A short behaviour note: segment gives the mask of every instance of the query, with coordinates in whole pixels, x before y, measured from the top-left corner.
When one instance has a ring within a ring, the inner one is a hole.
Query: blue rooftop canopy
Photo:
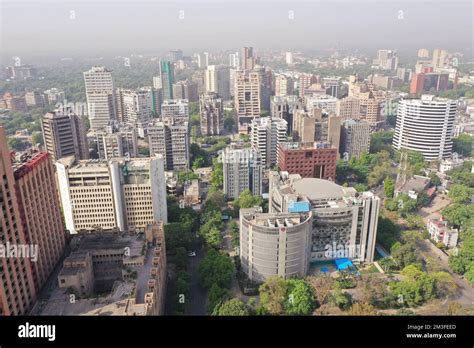
[[[338,270],[339,271],[347,269],[353,268],[353,265],[351,261],[347,258],[342,258],[340,259],[336,259],[335,262],[336,266]]]

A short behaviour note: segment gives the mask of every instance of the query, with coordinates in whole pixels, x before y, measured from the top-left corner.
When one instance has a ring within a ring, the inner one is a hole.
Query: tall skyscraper
[[[376,65],[379,69],[388,70],[396,70],[398,66],[398,55],[396,51],[387,49],[379,49],[377,52],[377,57],[374,61],[374,65]]]
[[[96,66],[83,73],[84,77],[87,102],[88,106],[88,113],[91,129],[97,129],[107,126],[111,120],[116,120],[115,99],[115,92],[112,75],[111,71],[103,67]]]
[[[239,54],[238,52],[234,52],[236,53],[229,54],[229,66],[232,68],[237,69],[240,67],[240,63]]]
[[[293,82],[292,78],[284,75],[277,75],[275,78],[275,96],[285,96],[293,94],[294,86],[293,87],[294,82]]]
[[[431,95],[424,95],[419,99],[414,99],[402,100],[398,103],[396,128],[393,140],[393,146],[395,150],[399,150],[406,149],[416,151],[421,153],[426,161],[441,160],[451,156],[453,144],[452,140],[453,126],[457,110],[457,101],[441,98],[436,98]]]
[[[184,81],[180,81],[174,84],[173,85],[173,95],[174,99],[186,99],[190,102],[196,102],[199,100],[198,91],[198,86],[196,82],[188,80]]]
[[[251,70],[254,68],[256,61],[255,62],[255,57],[253,55],[253,47],[243,47],[242,50],[241,60],[240,64],[242,69],[245,70]]]
[[[260,154],[255,149],[247,148],[238,149],[240,148],[226,147],[222,155],[223,167],[223,175],[224,181],[223,186],[223,190],[227,197],[231,199],[237,198],[244,191],[248,189],[255,195],[260,195],[262,191],[262,168]]]
[[[224,116],[222,100],[216,93],[209,92],[209,93],[201,95],[200,100],[200,120],[201,134],[206,136],[213,135],[218,135],[222,133],[224,128],[224,121],[223,123]]]
[[[166,189],[163,157],[158,155],[148,158],[142,158],[126,159],[120,158],[109,160],[75,161],[72,156],[62,159],[56,163],[59,186],[66,227],[72,234],[82,230],[94,230],[98,227],[105,229],[117,228],[121,231],[144,230],[147,225],[160,221],[167,222]]]
[[[206,68],[205,74],[205,80],[206,92],[212,92],[216,93],[224,100],[230,100],[230,72],[229,67],[222,65],[211,65]]]
[[[292,65],[293,63],[293,56],[292,52],[286,52],[285,55],[285,60],[287,65]]]
[[[162,102],[161,109],[161,114],[162,118],[171,118],[175,121],[189,121],[189,105],[188,100],[184,99],[172,99],[170,100],[166,100]]]
[[[341,142],[340,151],[341,157],[347,160],[353,157],[358,158],[364,152],[368,152],[370,143],[370,125],[368,122],[359,120],[347,120],[343,122],[341,129]]]
[[[246,127],[254,117],[260,117],[261,107],[261,87],[259,74],[254,72],[238,71],[235,77],[235,86],[234,107],[235,107],[238,119],[239,127]]]
[[[292,136],[293,132],[293,123],[294,113],[299,110],[303,110],[303,103],[302,99],[295,95],[288,96],[280,97],[277,96],[273,97],[271,103],[271,116],[275,118],[280,118],[284,119],[287,123],[287,134]]]
[[[9,315],[26,315],[35,302],[36,298],[36,291],[33,277],[32,262],[26,255],[21,255],[24,257],[12,257],[5,254],[5,248],[3,251],[4,257],[0,257],[0,316]],[[26,237],[15,190],[15,181],[12,166],[12,161],[5,134],[4,128],[0,126],[0,174],[3,178],[0,184],[0,203],[2,210],[0,217],[1,226],[0,231],[0,240],[3,247],[21,247],[25,250],[30,250],[35,247]]]
[[[76,115],[68,109],[66,110],[58,110],[54,112],[49,112],[42,118],[42,129],[45,149],[50,155],[52,160],[55,161],[62,157],[74,155],[79,159],[89,159],[89,152],[85,127],[82,117]]]
[[[270,111],[270,99],[272,94],[273,82],[272,72],[270,68],[259,65],[255,65],[254,72],[259,75],[260,91],[260,105],[262,110]]]
[[[62,218],[60,205],[55,176],[54,168],[49,154],[45,152],[32,152],[20,154],[16,157],[13,166],[17,199],[23,227],[28,243],[38,246],[38,259],[31,263],[33,279],[36,291],[39,292],[45,284],[64,252],[66,232]]]
[[[418,50],[418,55],[417,53],[418,58],[429,58],[430,56],[429,50],[424,48]]]
[[[448,53],[446,50],[437,48],[433,50],[432,63],[432,67],[436,69],[437,68],[444,68],[446,63],[446,58],[447,60]]]
[[[117,89],[116,94],[118,102],[117,103],[117,118],[119,122],[129,122],[135,124],[146,124],[153,116],[153,94],[154,92],[152,88],[140,88],[135,90],[125,89]]]
[[[253,119],[250,125],[251,130],[250,135],[250,140],[253,148],[257,150],[260,153],[262,166],[269,168],[277,164],[278,160],[277,155],[277,150],[280,144],[288,141],[287,130],[287,122],[281,118],[264,117]]]
[[[112,126],[96,131],[96,137],[98,153],[100,159],[110,159],[120,157],[128,157],[133,158],[138,157],[138,139],[137,130],[134,126],[124,125],[120,125],[116,128]]]
[[[152,155],[159,154],[163,156],[165,165],[165,170],[173,170],[178,171],[187,170],[189,167],[189,131],[188,122],[176,122],[172,119],[168,119],[164,121],[155,121],[149,124],[147,128],[148,139],[151,157]]]
[[[161,81],[162,95],[164,100],[173,99],[173,94],[174,74],[174,70],[173,65],[171,62],[167,61],[160,61],[160,75]]]

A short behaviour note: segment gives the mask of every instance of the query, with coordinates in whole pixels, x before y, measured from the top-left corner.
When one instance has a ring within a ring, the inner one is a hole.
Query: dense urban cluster
[[[155,56],[136,55],[96,61],[65,59],[53,66],[24,64],[18,56],[11,65],[2,67],[0,86],[1,223],[0,238],[0,315],[383,315],[474,314],[474,66],[459,52],[423,48],[405,57],[392,48],[369,53],[330,51],[317,55],[298,51],[286,52],[244,47],[238,51],[186,53],[178,49]]]

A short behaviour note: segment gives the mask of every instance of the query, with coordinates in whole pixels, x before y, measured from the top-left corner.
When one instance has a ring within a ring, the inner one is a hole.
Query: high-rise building
[[[57,88],[51,88],[49,89],[44,91],[44,95],[45,95],[47,100],[47,104],[54,106],[57,106],[57,102],[62,104],[65,100],[65,95],[64,90]]]
[[[17,315],[26,315],[35,302],[36,298],[36,293],[32,267],[33,260],[26,256],[31,256],[31,250],[39,251],[26,237],[15,190],[15,181],[12,166],[12,161],[5,133],[4,128],[0,126],[0,174],[2,178],[0,185],[0,195],[2,198],[0,202],[2,213],[0,217],[1,226],[0,231],[0,240],[4,248],[16,247],[29,252],[29,255],[25,254],[20,257],[13,257],[6,255],[4,250],[4,257],[0,257],[0,316]]]
[[[293,132],[293,121],[294,113],[299,110],[303,110],[303,103],[302,99],[295,95],[290,96],[280,97],[276,96],[272,98],[271,105],[271,116],[275,118],[280,118],[284,119],[287,123],[287,134],[292,136]]]
[[[171,62],[167,61],[160,61],[160,72],[161,84],[163,100],[173,99],[174,98],[173,94],[174,74],[174,70],[173,65]]]
[[[25,95],[25,101],[27,105],[27,106],[44,108],[48,103],[47,99],[44,94],[37,90],[33,90],[35,91],[26,92]]]
[[[259,74],[254,72],[238,71],[235,77],[235,86],[234,107],[235,107],[238,119],[239,127],[247,127],[253,118],[260,117],[261,107],[261,87]]]
[[[398,66],[398,56],[397,52],[393,50],[383,49],[379,49],[377,52],[377,57],[374,61],[373,63],[380,69],[387,70],[396,70]]]
[[[293,63],[293,56],[292,52],[286,52],[285,55],[285,60],[287,65],[292,65]]]
[[[189,105],[188,100],[184,99],[173,99],[169,100],[164,100],[161,106],[161,118],[170,118],[176,121],[189,121]]]
[[[412,79],[410,85],[410,93],[416,95],[421,93],[425,91],[426,92],[433,90],[436,91],[442,91],[448,89],[449,79],[449,74],[447,73],[425,72],[427,73],[422,72],[413,74]]]
[[[133,158],[138,157],[138,140],[136,128],[129,125],[120,124],[117,128],[112,126],[96,131],[96,137],[98,153],[100,159],[110,159],[120,157],[126,157]]]
[[[432,63],[432,67],[435,69],[440,68],[444,68],[446,64],[447,56],[448,58],[448,53],[446,50],[437,48],[433,50]]]
[[[419,99],[411,99],[399,101],[397,111],[397,119],[393,143],[394,149],[399,150],[405,149],[420,152],[426,161],[441,160],[451,156],[453,144],[452,140],[453,126],[457,110],[457,101],[441,98],[436,98],[430,95],[424,95]]]
[[[183,59],[183,51],[181,50],[170,50],[168,54],[169,60],[172,62],[176,62]]]
[[[173,95],[174,99],[186,99],[190,102],[196,102],[199,100],[198,93],[198,86],[196,82],[189,80],[185,80],[187,81],[180,81],[174,84],[173,87]]]
[[[230,100],[230,71],[229,67],[222,65],[211,65],[206,68],[205,74],[205,80],[206,92],[212,92],[216,93],[224,100]]]
[[[287,96],[293,94],[294,88],[294,83],[291,77],[290,77],[283,75],[277,75],[275,78],[275,96]]]
[[[253,119],[250,125],[251,130],[250,133],[250,140],[253,148],[257,150],[261,157],[261,165],[268,168],[277,164],[278,160],[277,153],[278,146],[283,143],[288,141],[287,130],[287,122],[281,118],[263,117],[259,118]]]
[[[83,73],[84,77],[89,119],[90,121],[91,129],[98,129],[109,125],[110,121],[116,119],[116,102],[114,85],[111,71],[103,67],[96,66]]]
[[[337,100],[336,107],[336,115],[342,118],[342,120],[355,119],[359,119],[360,115],[360,103],[359,99],[352,97],[345,97],[345,98]]]
[[[240,63],[239,54],[238,52],[234,52],[236,53],[229,54],[229,66],[232,68],[237,69],[240,67]]]
[[[336,113],[336,107],[338,99],[329,95],[325,94],[317,94],[309,97],[305,97],[307,110],[311,111],[313,109],[321,109],[323,113],[327,115]]]
[[[340,79],[340,77],[326,77],[321,80],[323,80],[323,84],[327,94],[337,98],[338,94]]]
[[[356,263],[372,263],[375,255],[375,245],[380,205],[380,198],[369,192],[358,193],[354,188],[340,186],[331,181],[314,178],[303,178],[297,174],[289,174],[285,172],[270,172],[269,179],[269,214],[288,213],[303,213],[312,212],[312,220],[308,223],[312,226],[310,259],[306,262],[324,262],[341,258],[347,258]],[[301,249],[301,253],[305,252]]]
[[[383,122],[381,116],[381,104],[387,101],[387,93],[384,91],[376,90],[373,84],[372,84],[367,81],[359,81],[352,77],[349,86],[349,97],[358,99],[360,106],[360,119],[367,121],[374,129],[379,127]]]
[[[166,188],[163,157],[158,155],[148,158],[138,158],[130,159],[118,158],[110,160],[97,160],[75,161],[73,156],[62,159],[56,163],[59,187],[66,227],[72,234],[82,230],[94,230],[98,228],[106,229],[117,228],[121,231],[139,230],[144,231],[147,225],[160,221],[167,223]]]
[[[254,71],[259,76],[260,88],[260,105],[262,110],[270,111],[270,99],[272,94],[273,82],[272,83],[273,78],[272,72],[270,68],[259,65],[255,65],[253,72]]]
[[[253,70],[254,66],[255,66],[256,60],[254,56],[253,55],[253,47],[243,47],[242,50],[241,60],[240,65],[243,70]]]
[[[36,291],[39,292],[45,284],[64,252],[66,235],[61,213],[59,198],[56,184],[54,168],[49,154],[45,152],[31,152],[17,155],[13,164],[16,193],[23,228],[28,243],[38,246],[38,257],[36,261],[31,263],[33,279]]]
[[[362,153],[369,151],[370,141],[370,125],[368,122],[359,120],[345,120],[342,125],[341,130],[341,142],[340,151],[341,157],[347,160],[353,157],[359,158]]]
[[[74,155],[79,159],[89,159],[89,152],[84,122],[82,117],[76,115],[68,109],[64,110],[58,110],[54,112],[49,112],[42,118],[42,129],[45,149],[50,155],[52,160],[55,161],[62,157]]]
[[[129,122],[133,124],[143,124],[148,122],[153,116],[153,111],[154,107],[153,102],[153,94],[154,92],[152,88],[140,88],[135,90],[125,89],[117,89],[116,93],[117,101],[117,120],[120,122]]]
[[[309,268],[311,255],[312,215],[311,211],[299,213],[262,213],[261,208],[240,209],[240,256],[242,269],[250,280],[261,282],[270,277],[277,276],[284,278],[299,277],[306,277]]]
[[[262,168],[260,154],[255,149],[247,148],[238,148],[226,147],[222,153],[223,171],[223,190],[226,196],[230,199],[238,198],[241,193],[248,189],[255,195],[260,195],[262,192]]]
[[[312,74],[300,74],[298,80],[299,97],[305,97],[304,93],[307,88],[316,83],[319,81],[318,77]]]
[[[188,136],[189,132],[188,122],[176,122],[170,119],[160,122],[159,120],[149,124],[147,128],[148,139],[149,143],[150,155],[159,154],[163,156],[165,164],[165,170],[183,171],[189,169],[189,140]]]
[[[201,134],[206,136],[213,135],[219,135],[223,132],[224,126],[224,121],[223,123],[224,116],[222,100],[216,93],[210,92],[209,93],[201,95],[200,100],[200,120]]]
[[[429,50],[424,48],[418,50],[418,55],[417,53],[418,58],[429,58],[430,56]]]
[[[300,110],[296,112],[293,121],[293,140],[296,142],[307,143],[320,142],[329,144],[337,149],[337,153],[339,152],[341,117],[333,115],[323,115],[321,109],[314,108],[311,113]]]
[[[338,155],[335,147],[326,142],[301,143],[289,142],[279,144],[278,151],[278,166],[281,171],[285,171],[291,174],[298,174],[302,177],[326,179],[327,180],[335,180],[336,172],[336,166]]]

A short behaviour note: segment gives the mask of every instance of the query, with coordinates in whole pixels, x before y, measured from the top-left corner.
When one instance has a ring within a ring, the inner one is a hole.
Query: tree
[[[174,259],[176,266],[179,270],[185,270],[188,262],[187,256],[187,252],[185,248],[183,247],[178,247],[180,248],[176,248],[176,253]]]
[[[392,306],[394,302],[394,298],[385,280],[378,277],[372,274],[364,275],[362,280],[363,288],[363,301],[375,307],[380,308],[388,308]]]
[[[454,152],[466,157],[473,156],[474,154],[473,148],[472,146],[474,142],[474,137],[471,136],[467,134],[462,134],[457,137],[453,138],[453,152]]]
[[[9,148],[10,148],[16,151],[22,151],[26,149],[26,145],[23,141],[18,138],[9,137],[8,142]]]
[[[429,176],[431,184],[435,186],[440,186],[442,184],[440,179],[437,174],[433,172],[434,173],[430,173]]]
[[[222,316],[247,316],[250,314],[248,308],[244,302],[239,299],[234,298],[225,302],[221,305],[217,307],[216,308],[215,315]]]
[[[389,198],[393,197],[395,188],[395,181],[390,177],[386,177],[384,181],[384,192],[385,196]]]
[[[453,295],[457,292],[458,287],[453,278],[449,273],[442,271],[430,273],[430,276],[434,279],[435,285],[436,297],[441,298],[446,298]]]
[[[229,291],[220,287],[216,284],[212,284],[211,288],[209,289],[208,298],[209,302],[208,309],[209,313],[213,313],[217,306],[229,298]]]
[[[460,228],[464,223],[471,219],[474,214],[474,205],[468,205],[456,203],[449,206],[442,211],[442,216],[451,224],[456,228]]]
[[[219,210],[226,205],[224,195],[221,190],[211,190],[207,195],[205,202],[205,205],[206,209],[210,209]]]
[[[287,282],[287,298],[284,305],[286,313],[290,315],[308,315],[312,313],[316,305],[316,304],[312,290],[310,286],[306,281],[299,279],[289,279]]]
[[[361,316],[371,316],[376,315],[378,314],[374,307],[372,305],[365,303],[355,303],[350,307],[348,311],[347,310],[348,315]]]
[[[220,252],[213,249],[210,249],[204,258],[200,263],[198,267],[199,280],[202,286],[207,289],[210,289],[213,284],[215,284],[222,288],[229,288],[232,282],[232,275],[234,271],[234,266],[230,257]]]
[[[213,159],[213,169],[211,175],[210,183],[213,188],[218,189],[222,189],[223,185],[223,164],[218,161],[217,159]]]
[[[472,189],[468,186],[461,184],[454,184],[449,187],[449,191],[448,196],[450,198],[456,203],[462,204],[467,202],[470,201],[472,195],[474,190]]]
[[[238,199],[234,202],[234,206],[240,208],[251,208],[255,206],[261,206],[263,203],[263,199],[259,196],[254,196],[250,190],[246,189],[240,194]]]
[[[417,198],[416,203],[419,208],[428,206],[430,203],[431,202],[426,192],[420,192],[417,196]]]
[[[43,145],[44,143],[43,134],[40,132],[34,132],[32,136],[32,145],[40,144]]]
[[[261,304],[269,314],[278,315],[284,313],[284,306],[286,299],[288,285],[286,281],[280,277],[274,276],[275,277],[270,277],[261,285],[259,289],[260,295],[260,302]]]
[[[420,257],[416,250],[415,244],[409,242],[404,244],[396,243],[392,246],[391,255],[397,264],[399,268],[403,268],[410,265],[420,265],[421,261]]]
[[[377,153],[383,150],[387,151],[391,154],[393,154],[393,152],[392,141],[394,132],[392,131],[384,131],[380,132],[376,132],[372,134],[371,133],[370,146],[370,153],[372,154]]]
[[[338,307],[342,310],[346,310],[350,308],[352,305],[352,297],[349,293],[345,292],[340,291],[342,290],[337,290],[331,297],[330,302]]]
[[[308,280],[312,287],[315,298],[319,306],[320,306],[328,302],[332,290],[334,286],[334,280],[331,276],[324,274],[310,277],[309,276]]]

